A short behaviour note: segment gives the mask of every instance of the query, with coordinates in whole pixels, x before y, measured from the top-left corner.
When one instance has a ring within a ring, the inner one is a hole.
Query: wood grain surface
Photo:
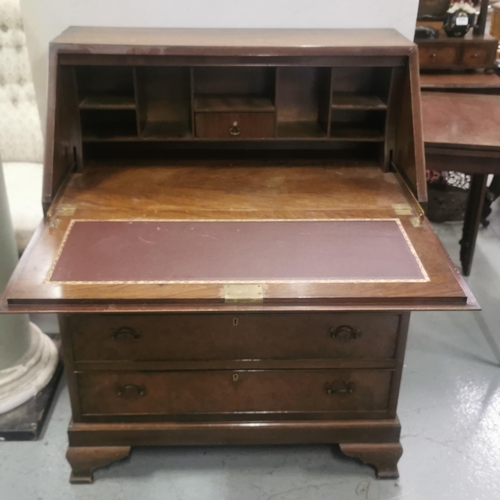
[[[424,141],[428,146],[443,145],[453,147],[500,151],[500,95],[489,95],[442,92],[422,92],[422,105],[424,129]]]
[[[109,303],[134,310],[143,308],[149,302],[154,308],[197,303],[199,307],[227,306],[224,302],[221,286],[216,284],[126,285],[52,284],[46,280],[68,225],[74,218],[105,220],[130,217],[142,219],[278,219],[393,218],[396,214],[394,206],[409,206],[393,174],[368,166],[347,168],[309,164],[308,166],[259,168],[255,166],[129,167],[88,168],[81,174],[75,174],[53,208],[51,217],[57,224],[46,221],[25,253],[6,293],[9,306],[46,306],[60,312],[71,309],[71,304],[84,308],[107,311]],[[430,279],[427,283],[355,283],[267,284],[264,303],[284,306],[292,300],[295,306],[321,305],[326,306],[363,307],[427,308],[468,307],[466,285],[458,283],[456,271],[450,264],[445,252],[428,223],[419,228],[411,224],[412,210],[409,215],[399,218]],[[72,216],[65,216],[64,209],[69,206],[75,211]]]

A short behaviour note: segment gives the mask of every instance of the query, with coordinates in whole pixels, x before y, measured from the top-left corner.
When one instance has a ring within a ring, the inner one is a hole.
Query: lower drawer
[[[251,313],[234,314],[218,313],[204,314],[78,314],[69,316],[65,324],[72,338],[73,356],[76,361],[180,361],[274,359],[394,358],[400,315],[388,313]]]
[[[161,372],[83,372],[76,374],[82,415],[197,415],[232,413],[279,412],[330,412],[383,411],[387,409],[392,375],[392,370],[304,370]]]

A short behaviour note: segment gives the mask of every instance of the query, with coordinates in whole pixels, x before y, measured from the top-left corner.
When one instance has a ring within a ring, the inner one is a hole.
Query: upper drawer
[[[226,139],[270,138],[274,137],[275,133],[275,117],[274,113],[268,112],[241,112],[237,113],[223,112],[216,112],[212,113],[195,113],[196,137],[201,138]]]
[[[448,46],[444,47],[436,45],[425,44],[419,46],[419,59],[421,68],[428,68],[453,66],[456,62],[458,54],[458,46]]]
[[[394,358],[400,316],[396,314],[362,313],[314,313],[214,314],[160,314],[156,315],[112,314],[89,314],[71,315],[68,323],[72,336],[75,361],[127,360],[132,361],[204,360],[360,358]]]

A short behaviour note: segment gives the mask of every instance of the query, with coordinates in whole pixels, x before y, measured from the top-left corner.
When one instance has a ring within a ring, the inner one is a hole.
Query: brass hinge
[[[76,211],[76,205],[68,204],[57,205],[54,211],[50,209],[47,214],[47,218],[49,221],[49,228],[57,228],[60,223],[60,217],[69,217],[73,216]]]
[[[410,215],[415,214],[415,216],[410,219],[413,226],[416,227],[421,227],[425,218],[425,213],[423,209],[413,193],[406,183],[399,170],[393,162],[391,162],[392,170],[399,184],[402,189],[409,204],[394,204],[393,207],[397,215]]]
[[[244,302],[261,303],[264,299],[264,292],[263,285],[259,284],[228,284],[223,286],[223,295],[225,302]]]

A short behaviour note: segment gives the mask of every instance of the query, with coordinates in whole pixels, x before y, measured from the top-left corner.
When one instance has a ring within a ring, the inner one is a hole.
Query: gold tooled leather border
[[[45,279],[45,283],[65,285],[104,285],[127,284],[145,285],[152,284],[239,284],[243,283],[254,284],[280,284],[321,283],[325,284],[346,283],[419,283],[430,282],[430,279],[410,239],[399,218],[350,218],[326,219],[316,218],[314,219],[72,219],[69,224],[53,262]],[[288,280],[204,280],[182,280],[134,281],[53,281],[51,278],[61,256],[74,224],[79,222],[196,222],[308,222],[335,222],[392,221],[396,222],[410,250],[416,261],[423,276],[421,279],[340,279],[320,280],[316,279]]]

